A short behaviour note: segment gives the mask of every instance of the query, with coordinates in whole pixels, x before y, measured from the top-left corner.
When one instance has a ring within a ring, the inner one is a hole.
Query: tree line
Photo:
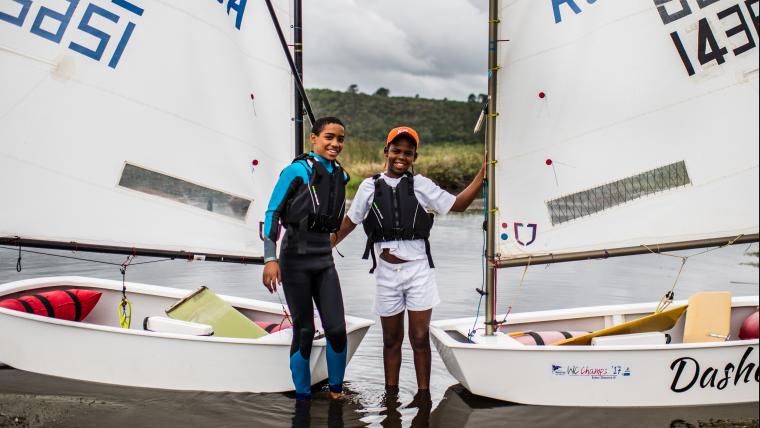
[[[483,144],[483,131],[474,135],[473,130],[481,111],[485,95],[470,94],[467,101],[438,100],[416,97],[402,97],[390,96],[390,91],[386,88],[380,88],[372,95],[360,93],[356,85],[351,85],[346,92],[323,89],[307,89],[307,94],[316,116],[337,116],[344,120],[347,126],[347,134],[350,139],[365,141],[384,141],[388,131],[394,127],[402,125],[410,126],[419,132],[422,144],[458,143],[463,144]]]

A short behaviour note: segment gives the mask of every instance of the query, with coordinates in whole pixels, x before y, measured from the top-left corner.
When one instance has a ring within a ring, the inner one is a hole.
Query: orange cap
[[[386,145],[390,144],[393,140],[400,136],[405,135],[410,137],[417,147],[419,144],[419,137],[417,132],[413,128],[402,126],[392,129],[389,133],[386,141]]]

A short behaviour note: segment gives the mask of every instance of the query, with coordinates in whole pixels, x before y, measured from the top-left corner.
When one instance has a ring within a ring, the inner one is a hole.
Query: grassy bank
[[[483,146],[471,144],[442,143],[434,145],[421,145],[418,159],[414,167],[416,173],[420,173],[430,178],[449,192],[456,193],[468,185],[480,168],[483,156]],[[348,140],[339,159],[352,177],[347,190],[349,200],[353,197],[359,185],[363,179],[385,170],[385,159],[383,155],[383,144],[379,142],[372,142]]]

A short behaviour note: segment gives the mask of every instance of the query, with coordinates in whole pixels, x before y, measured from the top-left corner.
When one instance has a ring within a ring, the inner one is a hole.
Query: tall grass
[[[457,193],[466,187],[477,173],[482,165],[483,153],[483,147],[479,145],[450,143],[427,145],[420,145],[418,159],[414,165],[414,171],[426,176],[451,193]],[[362,180],[385,170],[385,159],[383,153],[383,144],[378,142],[372,142],[349,140],[345,145],[339,159],[351,176],[351,180],[347,187],[347,195],[349,199],[353,198],[358,187]]]

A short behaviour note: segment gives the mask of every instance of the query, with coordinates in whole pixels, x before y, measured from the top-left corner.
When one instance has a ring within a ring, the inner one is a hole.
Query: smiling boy
[[[327,340],[326,351],[329,389],[333,399],[341,396],[346,360],[347,338],[343,302],[339,279],[334,265],[329,233],[337,231],[345,211],[345,185],[349,178],[336,159],[344,147],[345,127],[337,117],[319,118],[314,124],[309,138],[314,148],[310,153],[299,156],[283,170],[271,196],[266,215],[264,230],[265,264],[262,281],[269,291],[274,293],[278,284],[282,284],[293,323],[293,336],[290,353],[290,365],[297,400],[308,400],[311,396],[311,375],[309,362],[315,331],[312,300],[316,305]],[[279,259],[276,246],[279,222],[286,228]]]
[[[387,162],[386,172],[363,180],[340,229],[332,238],[335,245],[346,237],[358,224],[363,223],[368,240],[364,258],[372,254],[374,271],[376,278],[375,311],[381,318],[384,347],[383,351],[386,389],[390,392],[398,392],[402,344],[404,336],[404,312],[408,312],[410,341],[413,351],[418,390],[422,393],[429,392],[431,361],[429,330],[432,310],[440,301],[435,278],[433,261],[428,240],[433,223],[432,211],[444,216],[449,211],[462,212],[470,205],[481,189],[484,171],[483,167],[466,189],[456,196],[445,191],[428,178],[421,175],[413,175],[410,171],[418,156],[419,137],[416,131],[409,127],[402,126],[391,130],[387,137],[384,152]]]

